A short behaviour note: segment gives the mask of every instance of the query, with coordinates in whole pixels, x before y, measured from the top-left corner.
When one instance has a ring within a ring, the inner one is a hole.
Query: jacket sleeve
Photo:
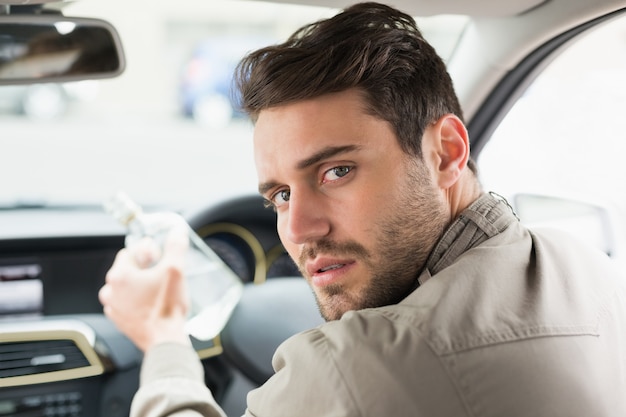
[[[338,416],[350,417],[362,415],[358,410],[359,405],[354,400],[345,382],[340,369],[335,362],[335,350],[324,333],[318,329],[313,329],[290,338],[277,349],[273,359],[274,375],[262,386],[248,393],[246,416],[251,417],[301,417]]]
[[[176,417],[225,417],[225,413],[221,409],[204,383],[204,372],[196,353],[192,348],[176,344],[161,344],[147,351],[143,361],[140,379],[140,388],[132,401],[130,417],[159,417],[163,416]]]

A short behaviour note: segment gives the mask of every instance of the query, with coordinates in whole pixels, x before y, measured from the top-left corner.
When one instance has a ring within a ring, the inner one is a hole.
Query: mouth
[[[345,266],[345,264],[343,264],[339,263],[341,264],[336,264],[330,265],[326,267],[321,268],[317,270],[317,273],[323,273],[332,270],[339,269]]]
[[[320,258],[307,262],[306,271],[311,280],[311,284],[317,287],[322,287],[331,284],[335,284],[346,278],[348,272],[356,265],[356,261],[352,260],[344,260],[325,258]]]

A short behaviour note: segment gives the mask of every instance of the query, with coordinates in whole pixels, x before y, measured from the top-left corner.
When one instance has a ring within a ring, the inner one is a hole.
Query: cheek
[[[379,191],[377,192],[367,192],[360,196],[362,198],[355,198],[350,201],[350,215],[342,216],[344,217],[342,221],[351,226],[351,230],[370,230],[378,224],[389,214],[389,210],[394,208],[394,202],[392,194],[388,192]]]

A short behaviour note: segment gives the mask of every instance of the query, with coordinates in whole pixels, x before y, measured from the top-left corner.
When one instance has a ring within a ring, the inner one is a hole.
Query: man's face
[[[442,192],[434,186],[429,164],[408,155],[401,150],[391,126],[385,121],[366,113],[362,96],[355,89],[272,108],[261,112],[255,126],[254,145],[260,192],[276,207],[278,232],[285,247],[313,289],[321,312],[326,320],[339,319],[346,311],[398,303],[415,287],[417,276],[434,244],[438,239],[449,219]]]

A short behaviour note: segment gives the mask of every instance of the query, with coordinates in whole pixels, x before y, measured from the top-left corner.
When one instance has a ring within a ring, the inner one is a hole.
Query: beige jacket
[[[533,233],[521,226],[506,204],[487,194],[462,213],[441,238],[419,279],[421,286],[397,305],[346,313],[343,318],[292,337],[279,347],[273,361],[276,373],[265,385],[249,393],[247,416],[268,417],[310,417],[495,416],[626,416],[626,284],[605,255],[583,247],[566,235]],[[168,350],[182,347],[160,346],[148,353],[143,366],[141,387],[134,400],[132,416],[178,415],[173,411],[194,409],[206,416],[221,415],[202,382],[202,372],[192,352],[172,357]],[[187,410],[179,415],[198,415]],[[182,366],[197,369],[176,371]]]

